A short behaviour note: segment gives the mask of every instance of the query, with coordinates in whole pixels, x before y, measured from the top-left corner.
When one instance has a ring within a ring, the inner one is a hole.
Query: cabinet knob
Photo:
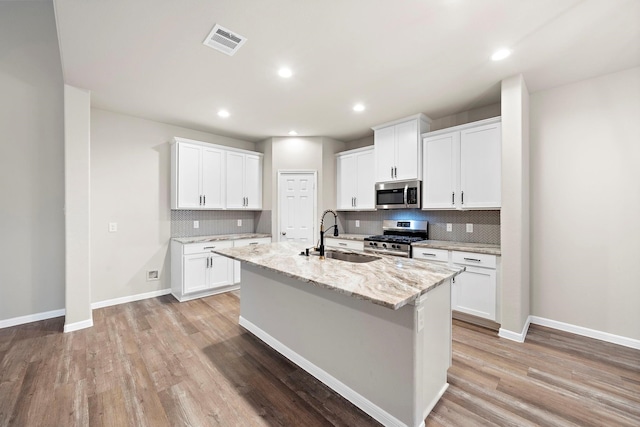
[[[281,235],[286,236],[286,232],[281,232]]]

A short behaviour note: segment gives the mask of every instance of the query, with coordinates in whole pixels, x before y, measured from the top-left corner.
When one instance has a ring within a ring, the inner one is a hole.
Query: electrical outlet
[[[240,227],[242,226],[242,219],[238,219],[237,222],[237,226]]]
[[[446,226],[446,231],[448,232],[452,232],[452,223],[447,223]]]
[[[466,232],[469,233],[473,233],[473,224],[471,223],[467,223],[466,226]]]
[[[159,271],[157,270],[146,271],[147,275],[147,281],[152,281],[159,280]]]
[[[108,224],[108,228],[109,232],[117,232],[118,229],[117,224],[116,222],[111,222]]]
[[[356,228],[360,227],[360,220],[355,220],[355,226]]]
[[[194,222],[193,220],[193,227],[194,229],[198,229],[199,227],[199,221],[195,220]]]

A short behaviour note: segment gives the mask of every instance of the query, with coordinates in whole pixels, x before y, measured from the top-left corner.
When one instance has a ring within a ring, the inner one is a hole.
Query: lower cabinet
[[[452,285],[451,298],[452,310],[496,322],[500,322],[497,315],[499,256],[458,251],[449,251],[440,249],[414,248],[413,257],[456,267],[464,266],[466,270],[454,278]]]
[[[271,244],[271,238],[253,238],[251,239],[240,239],[233,242],[235,247],[249,246],[261,244]],[[234,283],[241,283],[241,263],[238,261],[234,261]]]
[[[330,247],[362,251],[364,250],[364,241],[356,240],[345,239],[335,238],[324,238],[325,247]]]
[[[233,241],[209,242],[201,243],[183,244],[171,241],[171,255],[172,259],[171,274],[172,294],[180,301],[184,301],[229,290],[228,288],[234,285],[234,265],[232,259],[210,252],[214,249],[220,249],[233,247]]]

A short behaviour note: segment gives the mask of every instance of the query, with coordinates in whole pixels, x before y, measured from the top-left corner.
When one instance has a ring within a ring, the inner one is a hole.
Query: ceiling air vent
[[[220,51],[232,57],[242,45],[246,42],[246,38],[237,34],[233,33],[229,30],[217,24],[216,24],[203,43],[205,45]]]

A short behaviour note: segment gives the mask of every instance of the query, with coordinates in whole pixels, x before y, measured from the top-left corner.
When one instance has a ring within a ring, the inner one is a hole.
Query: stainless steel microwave
[[[416,180],[410,181],[401,181],[381,183],[377,183],[375,187],[376,209],[380,209],[421,208],[421,181]]]

